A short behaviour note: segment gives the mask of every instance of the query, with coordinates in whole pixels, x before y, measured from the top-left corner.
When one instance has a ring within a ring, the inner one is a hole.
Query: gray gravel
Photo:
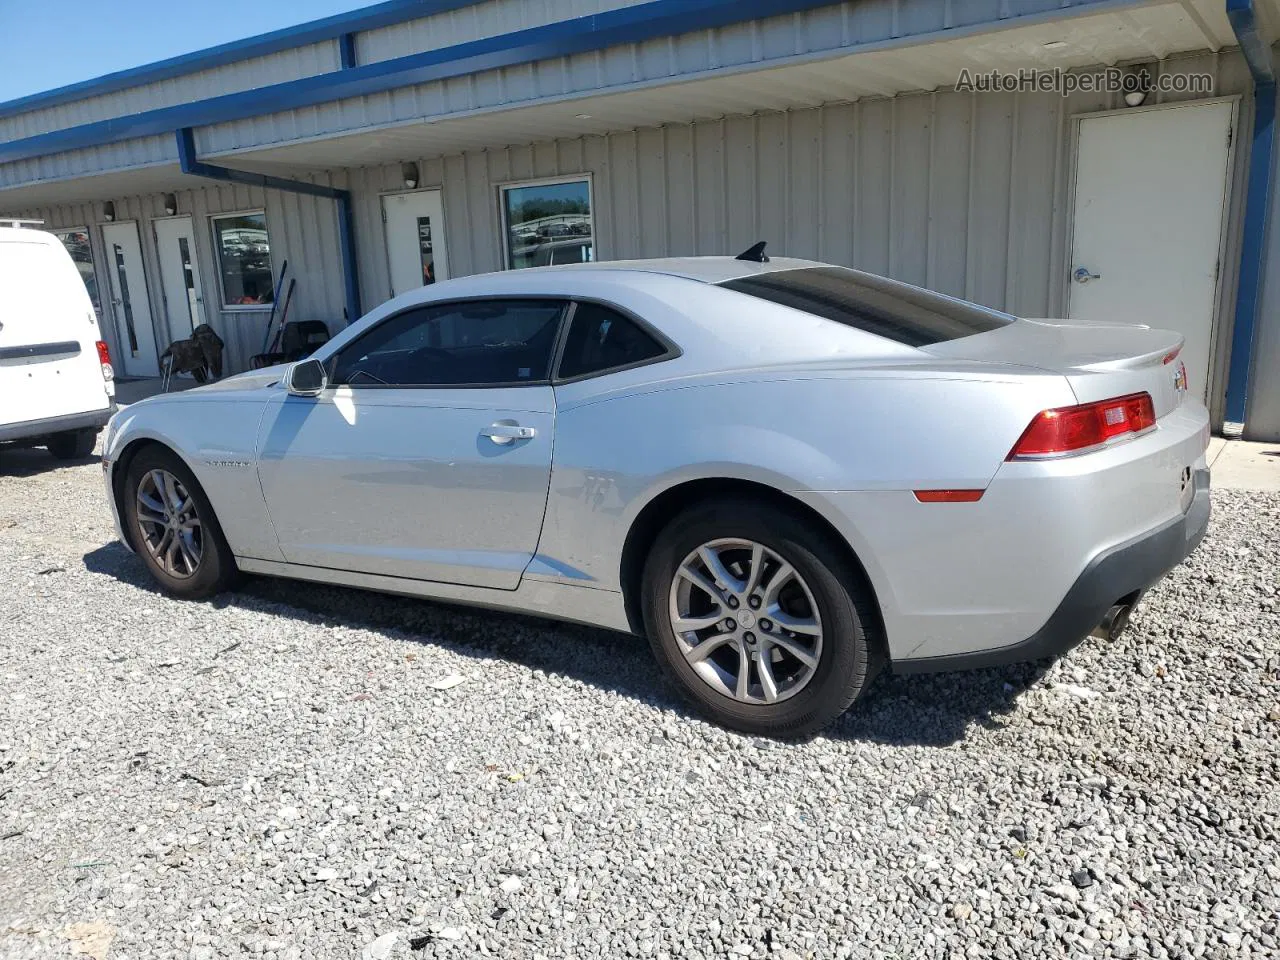
[[[1218,492],[1212,529],[1201,551],[1150,594],[1122,641],[1089,643],[1050,668],[1019,667],[943,677],[883,678],[837,727],[804,744],[780,744],[732,734],[689,716],[663,684],[641,640],[357,592],[257,580],[212,604],[179,604],[154,592],[139,563],[112,541],[96,464],[58,466],[37,452],[0,455],[0,956],[221,957],[785,957],[1272,956],[1280,955],[1280,496]]]

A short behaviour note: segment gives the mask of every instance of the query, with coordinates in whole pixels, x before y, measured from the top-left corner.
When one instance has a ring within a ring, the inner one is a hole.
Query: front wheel
[[[644,569],[643,604],[646,631],[659,662],[695,707],[716,721],[743,732],[773,736],[799,736],[812,733],[843,714],[873,676],[878,648],[876,605],[861,575],[827,532],[791,513],[768,504],[737,500],[700,504],[673,519],[657,538]]]
[[[151,446],[139,452],[129,466],[123,490],[123,511],[131,542],[155,579],[166,592],[184,599],[204,599],[229,587],[236,574],[234,558],[225,540],[212,507],[194,475],[176,454],[159,446]]]

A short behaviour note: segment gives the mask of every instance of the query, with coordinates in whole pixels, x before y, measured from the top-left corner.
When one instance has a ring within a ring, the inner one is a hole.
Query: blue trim
[[[647,3],[398,58],[194,102],[86,124],[0,144],[0,164],[148,136],[167,135],[177,129],[232,121],[349,98],[380,93],[391,89],[610,47],[831,5],[831,0],[653,0]]]
[[[1270,47],[1258,32],[1253,0],[1226,0],[1226,13],[1254,80],[1254,120],[1242,234],[1242,241],[1224,416],[1226,422],[1244,425],[1247,412],[1248,389],[1253,357],[1253,346],[1261,295],[1262,274],[1270,203],[1277,99],[1276,79]]]
[[[172,78],[254,57],[258,57],[305,45],[339,38],[344,34],[374,29],[474,5],[482,0],[391,0],[373,6],[235,41],[187,54],[0,103],[0,118]]]
[[[205,163],[197,159],[192,128],[184,127],[175,132],[180,166],[183,173],[210,179],[253,185],[265,188],[323,197],[337,201],[340,250],[344,280],[344,289],[347,324],[361,316],[360,294],[355,252],[354,221],[351,193],[347,190]]]

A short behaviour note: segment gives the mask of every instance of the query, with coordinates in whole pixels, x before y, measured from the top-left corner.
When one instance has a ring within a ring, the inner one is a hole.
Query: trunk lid
[[[1180,334],[1143,325],[1107,323],[1067,319],[1019,319],[1003,327],[972,336],[921,347],[922,351],[938,357],[1029,366],[1064,375],[1081,404],[1141,392],[1150,393],[1158,419],[1177,408],[1188,394],[1186,371],[1178,354],[1185,340]]]

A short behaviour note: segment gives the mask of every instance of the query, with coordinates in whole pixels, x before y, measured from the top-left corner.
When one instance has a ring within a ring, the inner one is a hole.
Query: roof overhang
[[[605,133],[921,91],[952,90],[963,71],[1085,70],[1107,65],[1152,61],[1235,44],[1223,0],[1101,0],[1031,16],[981,23],[922,36],[904,36],[820,53],[778,58],[762,68],[759,64],[738,65],[533,101],[383,123],[367,123],[284,141],[201,151],[201,156],[232,166],[268,173],[302,172],[430,158],[474,150]],[[185,187],[175,162],[85,176],[48,179],[0,190],[0,205],[11,210],[50,203],[90,200]],[[1258,0],[1259,26],[1268,42],[1273,40],[1280,0]],[[197,143],[218,141],[218,123],[197,132]]]

